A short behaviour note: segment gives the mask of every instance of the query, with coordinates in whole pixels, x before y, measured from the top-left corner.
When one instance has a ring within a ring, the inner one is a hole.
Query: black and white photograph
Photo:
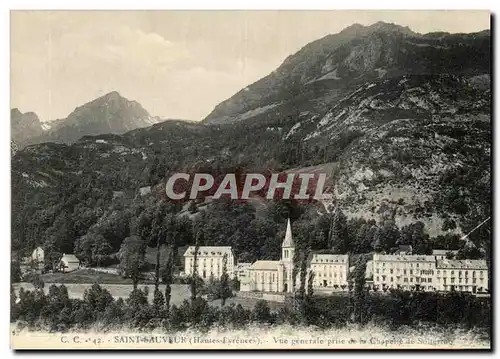
[[[354,350],[491,349],[493,320],[492,115],[492,14],[485,10],[10,10],[10,344],[12,349],[291,350],[295,349]]]

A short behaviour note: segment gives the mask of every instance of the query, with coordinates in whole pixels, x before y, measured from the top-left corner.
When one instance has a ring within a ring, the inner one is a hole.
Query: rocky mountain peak
[[[11,111],[11,139],[17,143],[17,144],[22,146],[28,139],[32,137],[41,135],[44,131],[43,132],[42,124],[38,116],[33,112],[29,112],[23,113],[17,108],[13,108]]]
[[[121,134],[134,129],[139,128],[146,127],[158,122],[157,118],[150,115],[147,110],[143,108],[141,104],[136,101],[129,100],[116,91],[112,91],[78,107],[70,114],[66,118],[57,120],[51,123],[51,129],[37,137],[30,140],[30,143],[50,142],[63,143],[69,143],[77,141],[84,136],[106,134]]]
[[[418,36],[418,34],[414,32],[407,26],[403,26],[392,23],[389,23],[380,21],[376,23],[367,27],[370,32],[375,32],[391,34],[402,34],[408,36]]]

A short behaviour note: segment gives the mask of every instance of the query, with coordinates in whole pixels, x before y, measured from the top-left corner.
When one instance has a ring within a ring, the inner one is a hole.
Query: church
[[[201,278],[205,280],[209,278],[220,279],[224,265],[230,277],[237,277],[240,281],[240,291],[247,292],[291,293],[300,287],[300,274],[297,273],[294,286],[293,279],[294,260],[295,246],[290,219],[288,219],[285,237],[282,243],[281,256],[280,260],[258,260],[253,263],[243,263],[235,264],[235,256],[230,246],[200,246],[197,258],[197,270]],[[313,277],[312,284],[314,291],[328,293],[339,290],[346,290],[348,282],[349,264],[349,259],[348,255],[312,251],[307,258],[307,270],[306,283],[312,271]],[[184,255],[185,268],[183,275],[190,276],[194,270],[194,246],[189,246]]]
[[[281,258],[279,261],[265,260],[258,260],[248,267],[248,274],[240,284],[240,291],[282,292],[291,292],[294,290],[293,281],[293,262],[295,247],[293,239],[290,220],[288,219],[287,227],[285,237],[282,246]],[[296,279],[298,282],[299,276]]]

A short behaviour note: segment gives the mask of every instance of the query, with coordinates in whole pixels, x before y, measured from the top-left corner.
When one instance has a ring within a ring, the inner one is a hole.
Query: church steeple
[[[288,218],[287,227],[286,231],[285,238],[282,244],[282,248],[288,247],[289,248],[293,248],[294,246],[293,238],[292,233],[291,227],[290,218]]]

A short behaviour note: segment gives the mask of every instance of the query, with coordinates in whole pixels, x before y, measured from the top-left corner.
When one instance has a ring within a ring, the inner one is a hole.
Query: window
[[[390,281],[393,282],[394,281],[392,276],[391,278],[390,276]]]
[[[410,278],[410,282],[413,282],[413,278]]]
[[[432,278],[428,278],[427,281],[429,283],[433,282],[432,281]]]
[[[405,277],[404,280],[404,282],[408,282],[408,278]]]
[[[393,274],[393,269],[390,269],[390,274]]]

